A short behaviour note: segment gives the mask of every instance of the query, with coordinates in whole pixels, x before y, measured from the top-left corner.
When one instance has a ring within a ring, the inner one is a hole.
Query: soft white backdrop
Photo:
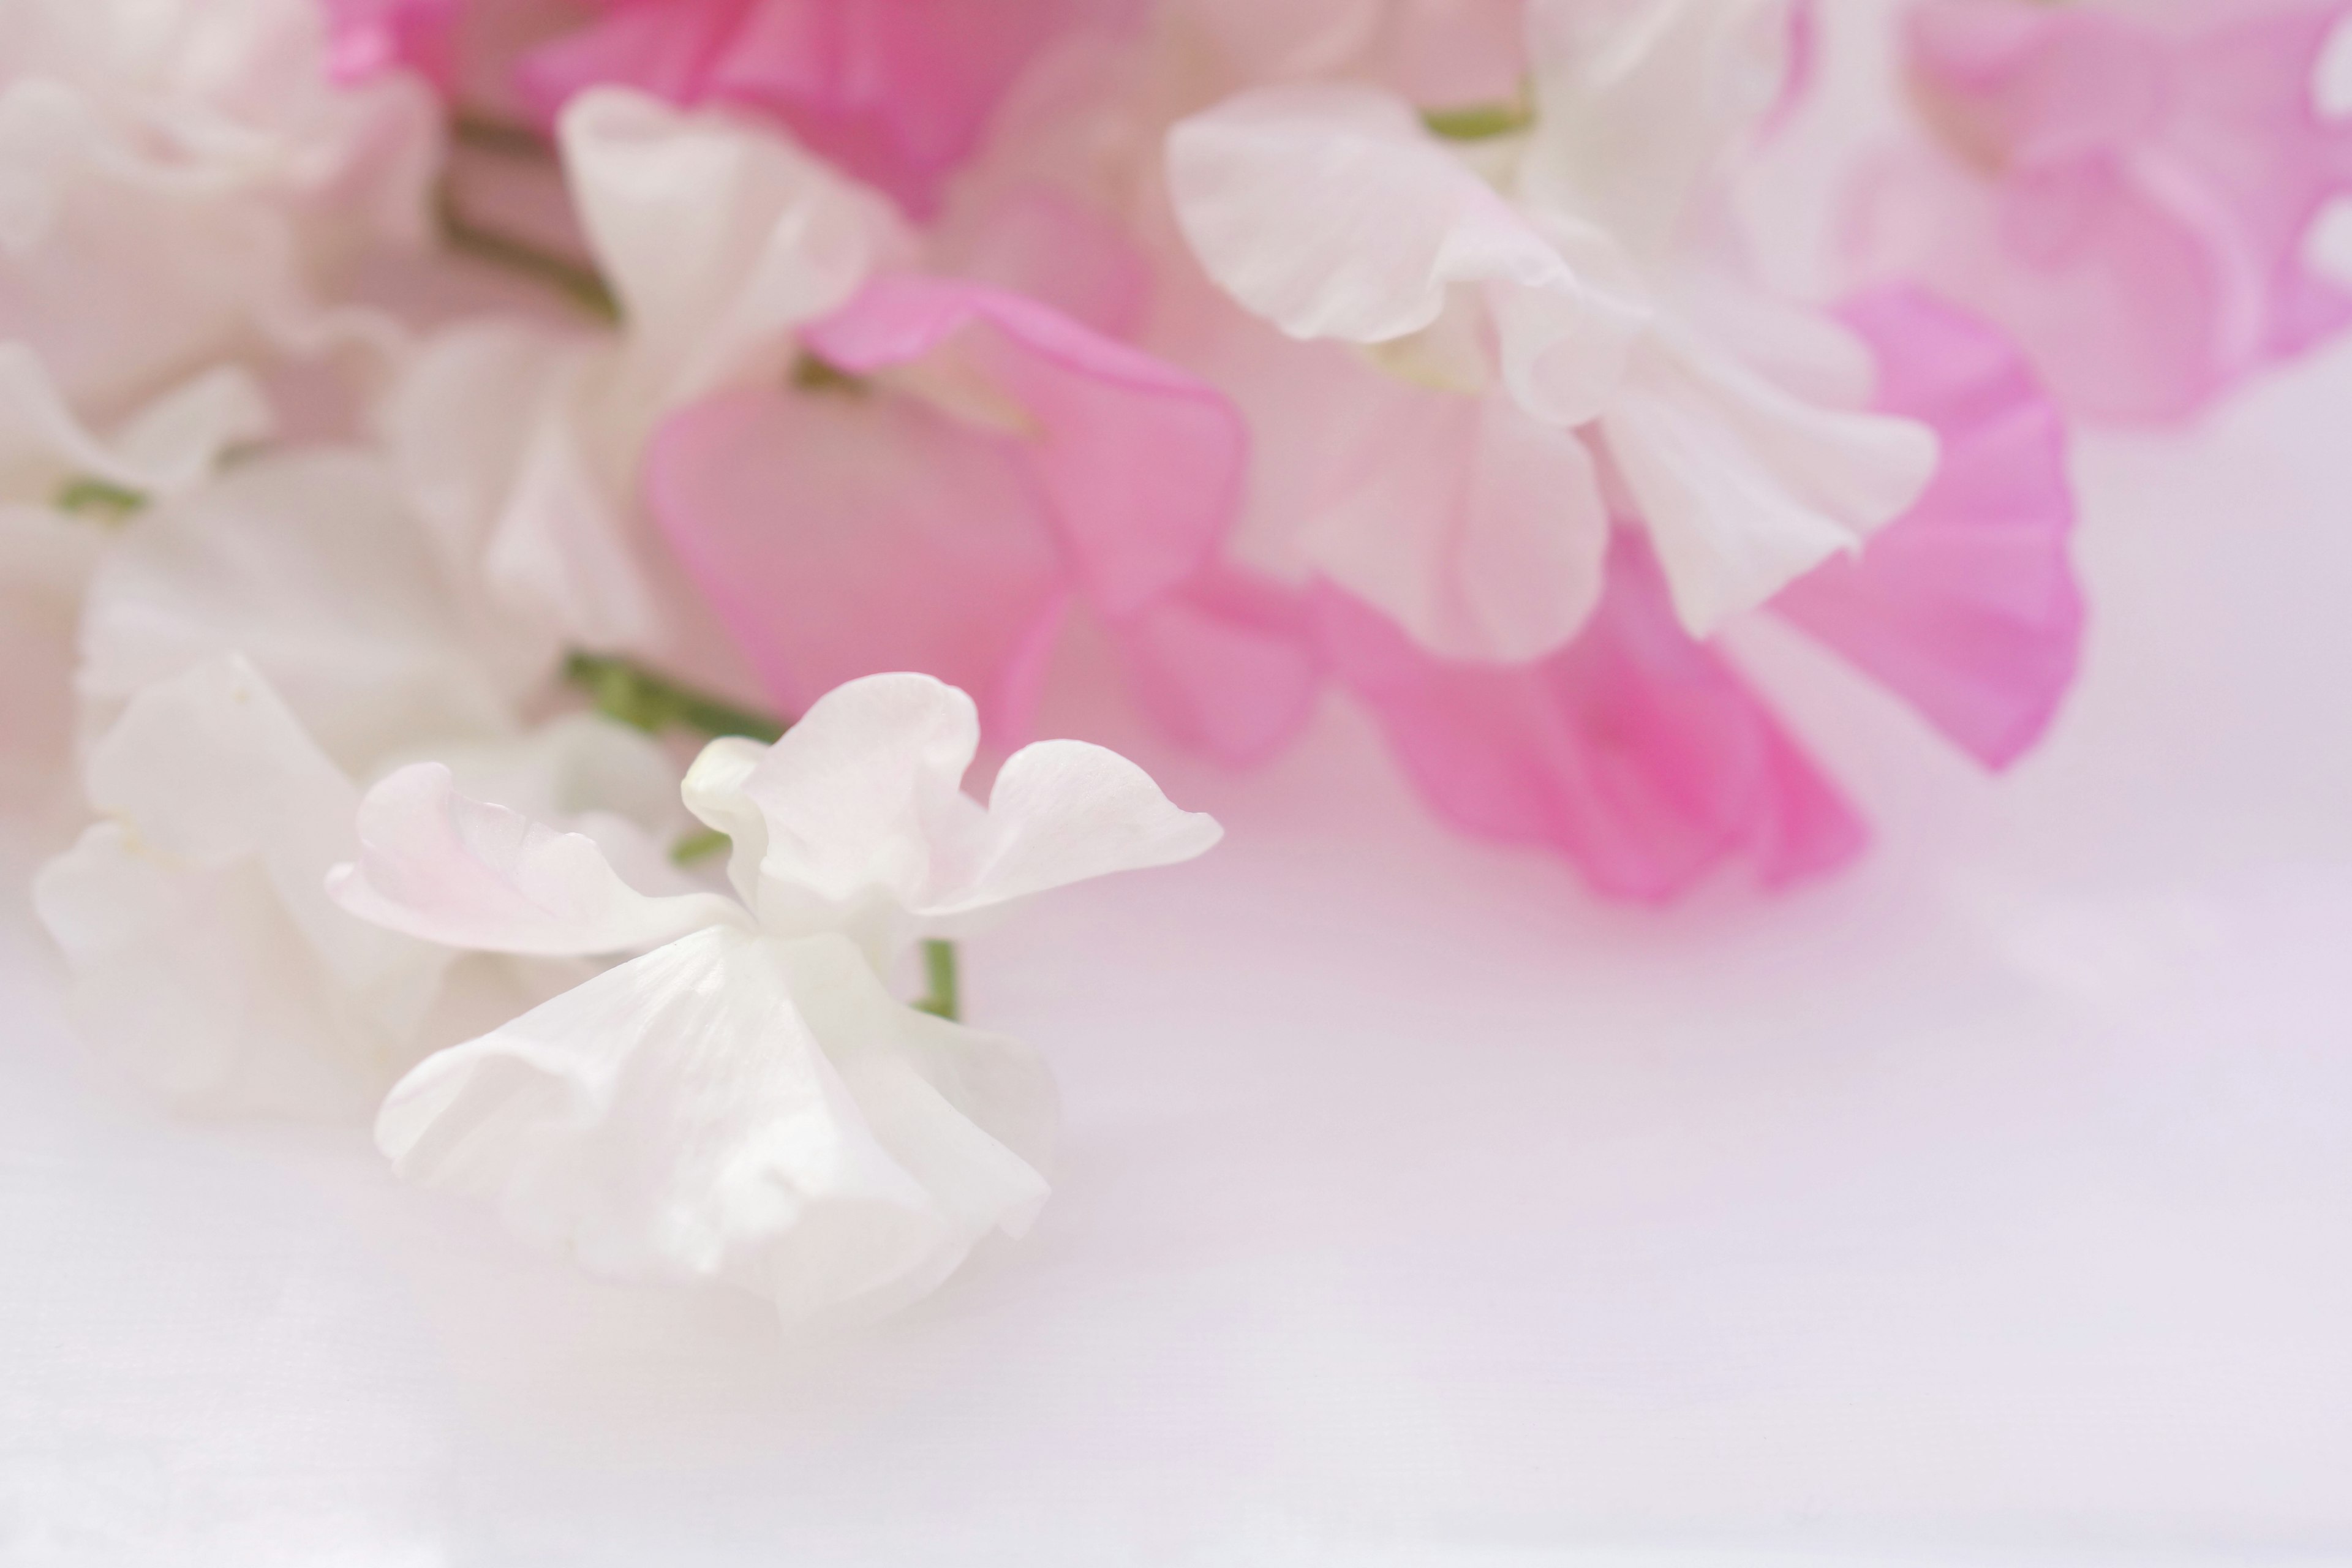
[[[1051,1053],[1066,1093],[1067,1153],[1041,1226],[903,1319],[862,1334],[785,1344],[755,1301],[605,1287],[517,1248],[481,1214],[397,1187],[357,1133],[174,1123],[88,1064],[58,1020],[52,959],[12,890],[0,948],[0,1563],[247,1568],[648,1568],[791,1564],[1221,1565],[2352,1563],[2352,347],[2243,397],[2193,441],[2096,437],[2077,450],[2096,626],[2081,694],[2045,751],[2003,783],[1980,780],[1883,698],[1790,639],[1742,647],[1879,819],[1882,850],[1858,875],[1774,903],[1728,885],[1664,916],[1598,907],[1559,868],[1455,840],[1421,815],[1359,715],[1334,705],[1297,754],[1247,780],[1191,763],[1124,721],[1082,657],[1065,668],[1052,721],[1127,747],[1232,837],[1200,866],[1081,890],[967,950],[970,1013]]]

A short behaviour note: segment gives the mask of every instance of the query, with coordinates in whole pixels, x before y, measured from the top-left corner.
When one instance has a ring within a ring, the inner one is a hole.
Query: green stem
[[[438,201],[441,236],[451,249],[487,264],[511,271],[562,292],[581,309],[608,322],[616,323],[622,319],[619,302],[602,276],[592,267],[541,249],[532,244],[478,224],[464,213],[452,190],[445,184]]]
[[[1423,124],[1434,135],[1454,141],[1479,141],[1508,135],[1527,130],[1535,122],[1532,107],[1521,100],[1422,110]]]
[[[76,515],[95,516],[104,521],[120,522],[146,507],[150,500],[144,493],[95,477],[80,476],[67,479],[55,494],[52,504],[57,510]]]
[[[922,946],[929,991],[926,998],[913,1005],[916,1009],[952,1022],[961,1020],[959,958],[955,943],[947,941],[927,940]]]
[[[789,724],[679,684],[623,658],[576,652],[566,660],[565,679],[588,694],[597,710],[609,718],[651,733],[672,728],[696,731],[709,737],[740,736],[772,743],[783,734]]]

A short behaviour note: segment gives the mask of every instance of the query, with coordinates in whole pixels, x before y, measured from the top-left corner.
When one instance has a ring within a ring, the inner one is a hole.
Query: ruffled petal
[[[1620,396],[1601,423],[1608,448],[1652,536],[1685,627],[1700,637],[1756,606],[1831,555],[1848,550],[1913,505],[1935,475],[1938,446],[1932,431],[1913,421],[1816,406],[1685,333],[1661,330],[1643,349]]]
[[[365,776],[382,757],[425,736],[456,739],[508,732],[513,724],[505,695],[473,656],[397,480],[381,461],[354,452],[323,449],[259,458],[228,470],[215,483],[142,518],[110,553],[90,587],[82,628],[81,696],[101,725],[143,686],[225,653],[242,654],[263,674],[317,742],[350,773]]]
[[[1658,903],[1684,893],[1728,859],[1748,856],[1769,886],[1826,871],[1858,855],[1867,837],[1861,822],[1728,664],[1677,625],[1655,560],[1639,534],[1621,531],[1612,555],[1611,587],[1580,637],[1542,661],[1509,667],[1438,661],[1364,605],[1330,592],[1321,605],[1335,669],[1374,711],[1409,774],[1440,814],[1478,837],[1549,847],[1575,863],[1599,891],[1615,898]]]
[[[2068,552],[2076,510],[2066,470],[2064,423],[2014,348],[1995,331],[1914,291],[1892,291],[1853,301],[1842,313],[1880,350],[1882,408],[1930,424],[1941,440],[1944,456],[1934,483],[1914,510],[1878,533],[1857,557],[1831,561],[1780,595],[1772,606],[1907,701],[1951,740],[1990,767],[2005,767],[2032,747],[2053,719],[2078,669],[2084,622],[2084,605]]]
[[[1436,323],[1456,285],[1480,286],[1495,311],[1506,378],[1530,414],[1551,424],[1578,425],[1593,417],[1607,402],[1650,311],[1643,292],[1607,237],[1563,212],[1534,226],[1461,161],[1426,133],[1408,104],[1373,89],[1332,83],[1260,89],[1179,123],[1167,141],[1171,191],[1184,234],[1209,273],[1234,299],[1293,336],[1377,343],[1402,339]]]
[[[85,781],[91,805],[109,816],[36,879],[35,907],[68,961],[74,1011],[84,1033],[174,1097],[217,1108],[335,1114],[355,1110],[402,1065],[398,1052],[431,1001],[448,955],[352,918],[329,901],[320,884],[328,866],[352,853],[359,795],[250,664],[232,657],[206,662],[142,690],[89,752]]]
[[[1052,1122],[1050,1083],[1020,1048],[896,1005],[848,945],[830,937],[782,946],[730,931],[708,931],[615,968],[484,1037],[431,1058],[397,1087],[378,1119],[377,1143],[408,1178],[494,1201],[512,1229],[534,1243],[572,1251],[590,1268],[621,1278],[733,1284],[771,1299],[787,1320],[892,1308],[933,1288],[990,1229],[1019,1233],[1048,1194],[1035,1163]]]
[[[454,947],[518,954],[564,956],[643,950],[713,925],[749,926],[740,904],[718,895],[697,892],[649,898],[620,877],[595,841],[583,833],[559,831],[509,808],[458,795],[449,767],[438,763],[420,763],[397,770],[370,790],[357,809],[358,859],[335,866],[326,879],[329,895],[346,910],[381,927]]]

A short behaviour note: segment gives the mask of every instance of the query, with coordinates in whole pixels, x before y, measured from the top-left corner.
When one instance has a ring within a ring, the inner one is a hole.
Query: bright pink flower
[[[2352,321],[2352,300],[2311,272],[2303,252],[2308,232],[2330,199],[2352,188],[2352,129],[2321,116],[2313,81],[2319,53],[2352,0],[2219,0],[2147,19],[2084,5],[2058,8],[2015,0],[1930,0],[1911,12],[1905,36],[1918,99],[1940,146],[1880,171],[1857,203],[1856,246],[1872,271],[1923,281],[2000,325],[2023,343],[2065,406],[2085,416],[2131,421],[2186,417],[2251,374],[2303,351]]]
[[[335,81],[346,83],[359,82],[393,69],[411,68],[446,90],[456,76],[456,31],[463,0],[325,0],[330,35],[329,68]]]
[[[1368,606],[1327,584],[1315,592],[1336,673],[1374,709],[1409,773],[1441,814],[1480,837],[1546,846],[1573,860],[1604,894],[1651,902],[1675,897],[1731,858],[1749,858],[1769,887],[1838,868],[1864,847],[1864,826],[1722,655],[1681,628],[1654,552],[1640,530],[1617,530],[1600,608],[1566,648],[1530,664],[1503,665],[1438,659]],[[1881,531],[1855,559],[1836,561],[1785,591],[1772,606],[1885,685],[1988,766],[2005,766],[2043,731],[2074,674],[2084,614],[2065,551],[2074,519],[2060,420],[2011,348],[1983,326],[1912,293],[1888,293],[1854,303],[1844,316],[1880,352],[1882,409],[1933,426],[1944,448],[1940,474],[1916,509]]]
[[[972,693],[992,741],[1013,742],[1026,730],[1050,649],[1073,603],[1084,601],[1110,626],[1155,708],[1186,736],[1229,756],[1263,752],[1303,718],[1315,671],[1279,613],[1247,586],[1211,569],[1237,506],[1247,437],[1231,405],[1204,384],[1023,295],[970,281],[896,276],[881,278],[802,337],[824,367],[802,388],[724,393],[672,419],[656,438],[647,463],[648,495],[656,521],[782,707],[793,712],[853,677],[898,668],[930,672]]]
[[[633,86],[685,107],[722,100],[773,114],[815,151],[889,194],[919,217],[936,209],[942,182],[975,148],[999,100],[1044,47],[1073,25],[1119,10],[1118,0],[603,0],[604,16],[586,29],[536,49],[521,66],[521,88],[534,107],[550,118],[572,93],[601,82]]]

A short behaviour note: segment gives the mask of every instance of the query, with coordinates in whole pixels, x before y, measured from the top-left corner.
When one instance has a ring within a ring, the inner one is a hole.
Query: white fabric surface
[[[1113,716],[1074,659],[1057,718],[1132,750],[1181,802],[1222,816],[1231,841],[1199,866],[1083,889],[967,950],[971,1015],[1042,1046],[1064,1075],[1068,1154],[1041,1225],[911,1315],[857,1336],[786,1346],[755,1301],[608,1288],[516,1247],[479,1212],[399,1188],[358,1134],[175,1124],[95,1073],[61,1028],[50,959],[12,897],[0,1014],[0,1563],[396,1567],[766,1564],[2222,1563],[2352,1560],[2352,552],[2351,348],[2255,392],[2193,444],[2101,437],[2080,448],[2097,626],[2086,682],[2048,749],[2006,783],[1981,781],[1883,698],[1793,643],[1750,651],[1883,824],[1881,854],[1856,876],[1777,903],[1727,888],[1665,916],[1597,907],[1560,868],[1459,842],[1423,817],[1356,715],[1334,707],[1301,752],[1249,780],[1191,764]]]

